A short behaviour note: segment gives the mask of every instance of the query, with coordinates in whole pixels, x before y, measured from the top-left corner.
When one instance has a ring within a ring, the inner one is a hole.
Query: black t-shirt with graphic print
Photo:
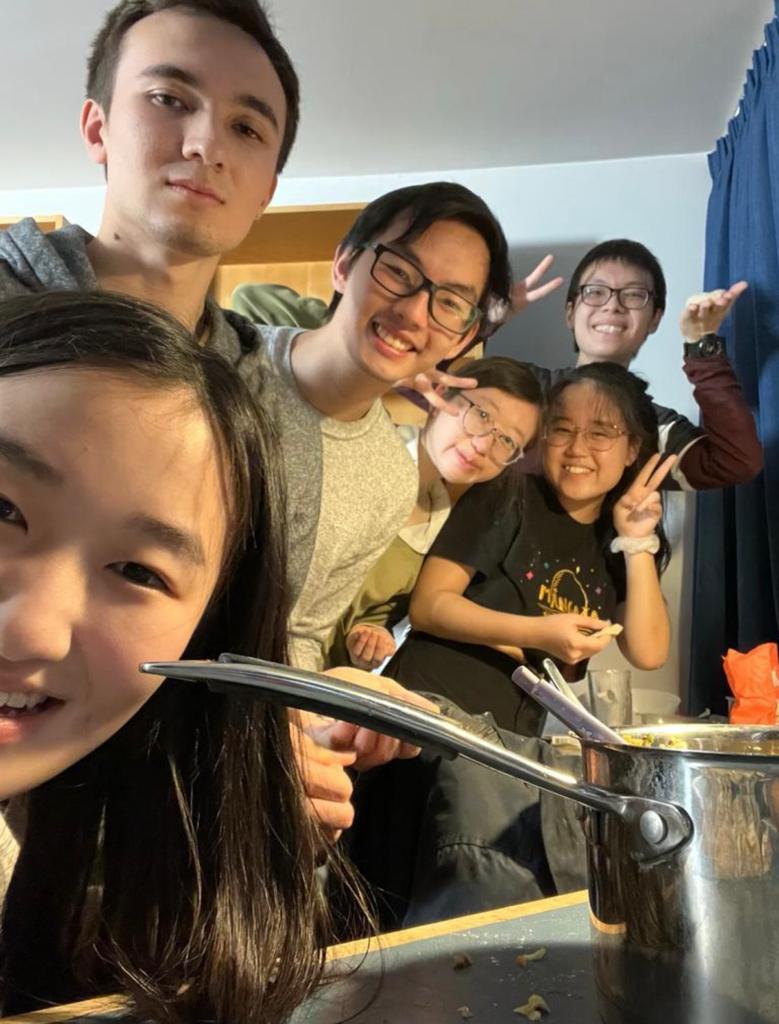
[[[568,515],[543,477],[526,475],[524,485],[508,495],[501,484],[475,486],[459,501],[429,553],[476,569],[463,596],[485,608],[525,616],[574,613],[612,620],[617,606],[624,598],[624,587],[612,578],[603,548],[603,538],[596,524],[581,524]],[[509,679],[516,665],[512,658],[484,646],[445,640],[414,630],[387,667],[387,673],[413,689],[441,693],[472,712],[491,711],[501,727],[534,733],[539,717],[536,704],[529,708],[523,694]],[[546,652],[524,648],[529,663],[539,669]],[[587,666],[584,661],[574,668],[564,667],[569,678],[580,678]]]

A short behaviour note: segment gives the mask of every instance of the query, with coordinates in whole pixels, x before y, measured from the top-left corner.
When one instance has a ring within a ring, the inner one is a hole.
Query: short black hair
[[[501,318],[510,299],[512,278],[506,237],[498,221],[483,199],[464,186],[451,182],[435,182],[396,189],[378,198],[363,209],[338,247],[343,250],[353,250],[355,257],[398,217],[407,216],[410,224],[396,241],[407,242],[416,239],[435,223],[444,220],[456,221],[473,229],[482,237],[489,251],[489,270],[486,286],[478,304],[488,321]],[[336,309],[341,295],[335,292],[329,308],[330,315]]]
[[[659,261],[649,249],[640,242],[624,238],[604,241],[587,252],[582,258],[572,274],[566,298],[566,304],[574,303],[584,274],[592,265],[608,261],[612,261],[634,265],[647,272],[653,280],[653,300],[655,309],[666,310],[666,281]]]
[[[87,97],[96,100],[108,116],[112,100],[116,69],[120,58],[123,38],[132,26],[147,16],[166,10],[181,8],[195,14],[211,16],[236,26],[252,37],[266,54],[280,80],[286,99],[286,118],[277,165],[277,173],[283,170],[295,139],[299,122],[300,104],[299,81],[290,57],[276,35],[262,6],[257,0],[122,0],[108,12],[93,42],[87,66]]]

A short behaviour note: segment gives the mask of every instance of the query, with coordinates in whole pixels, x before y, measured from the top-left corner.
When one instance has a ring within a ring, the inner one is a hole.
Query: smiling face
[[[64,770],[108,739],[141,707],[161,681],[138,673],[140,661],[179,658],[207,606],[219,575],[226,535],[226,498],[213,434],[188,391],[151,389],[142,380],[95,369],[63,369],[0,377],[0,799],[30,789]]]
[[[283,87],[267,55],[251,37],[232,24],[210,16],[174,9],[150,14],[131,27],[123,38],[108,117],[96,100],[87,100],[82,115],[82,132],[92,159],[107,166],[107,193],[103,227],[122,238],[159,245],[194,259],[217,255],[238,245],[272,197],[276,182],[276,167],[287,113]]]
[[[628,309],[620,303],[616,294],[612,294],[605,306],[593,307],[583,302],[580,294],[566,309],[566,325],[572,330],[579,349],[579,365],[591,362],[613,361],[628,366],[649,334],[654,333],[659,325],[663,311],[655,308],[652,297],[643,309]],[[591,265],[582,273],[580,285],[601,284],[616,289],[634,286],[653,290],[653,280],[649,272],[635,265],[615,260],[605,260]]]
[[[498,476],[506,466],[492,459],[496,449],[494,435],[470,436],[465,429],[463,419],[469,407],[467,400],[455,397],[452,401],[462,407],[459,415],[454,415],[442,410],[432,412],[423,433],[423,443],[430,459],[444,481],[459,485],[470,485],[488,481]],[[514,443],[524,448],[531,444],[538,430],[540,414],[539,407],[502,390],[492,387],[478,387],[467,392],[468,399],[489,414],[499,430],[511,438]]]
[[[478,330],[478,323],[465,335],[457,335],[439,326],[428,314],[429,292],[425,289],[405,298],[392,295],[370,276],[375,254],[370,250],[361,251],[355,259],[352,250],[338,252],[333,269],[333,287],[343,295],[333,315],[332,324],[344,344],[349,361],[361,374],[390,386],[402,379],[430,369],[443,359],[452,357],[468,345]],[[477,231],[457,221],[442,220],[435,222],[413,241],[398,242],[405,228],[404,221],[396,221],[374,240],[388,246],[408,259],[436,284],[449,286],[473,304],[478,304],[486,287],[489,268],[489,252],[485,241]]]
[[[569,434],[567,442],[558,446],[543,442],[543,463],[545,476],[555,490],[561,505],[572,517],[582,522],[593,522],[597,519],[606,495],[619,483],[626,468],[634,462],[638,453],[638,443],[625,432],[626,425],[620,412],[591,381],[569,385],[561,392],[554,406],[549,410],[546,433],[552,433],[556,427]],[[596,451],[589,446],[582,433],[586,429],[602,435],[615,429],[622,431],[607,451]]]

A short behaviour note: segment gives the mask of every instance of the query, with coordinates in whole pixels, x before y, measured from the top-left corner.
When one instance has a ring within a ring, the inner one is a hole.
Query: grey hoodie
[[[87,247],[94,237],[78,225],[70,225],[49,233],[43,233],[33,218],[26,218],[4,231],[0,231],[0,298],[21,294],[54,290],[94,290],[100,287],[88,256]],[[253,326],[241,316],[225,311],[209,300],[207,304],[211,327],[209,343],[228,358],[239,350],[248,351],[256,345],[256,332]]]
[[[76,225],[71,225],[45,235],[32,218],[27,218],[0,233],[0,297],[26,293],[51,290],[85,290],[98,288],[98,283],[86,252],[86,247],[91,237],[84,229]]]

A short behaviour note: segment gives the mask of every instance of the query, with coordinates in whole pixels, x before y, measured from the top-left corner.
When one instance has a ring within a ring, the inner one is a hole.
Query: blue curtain
[[[746,279],[750,289],[739,299],[724,326],[727,350],[746,395],[755,412],[766,459],[763,473],[748,485],[698,495],[689,705],[694,714],[708,707],[723,713],[728,690],[720,660],[729,646],[745,651],[763,642],[777,640],[779,599],[779,19],[779,4],[776,0],[775,18],[766,28],[766,45],[755,52],[739,110],[708,160],[713,184],[707,215],[704,287],[708,290]]]

